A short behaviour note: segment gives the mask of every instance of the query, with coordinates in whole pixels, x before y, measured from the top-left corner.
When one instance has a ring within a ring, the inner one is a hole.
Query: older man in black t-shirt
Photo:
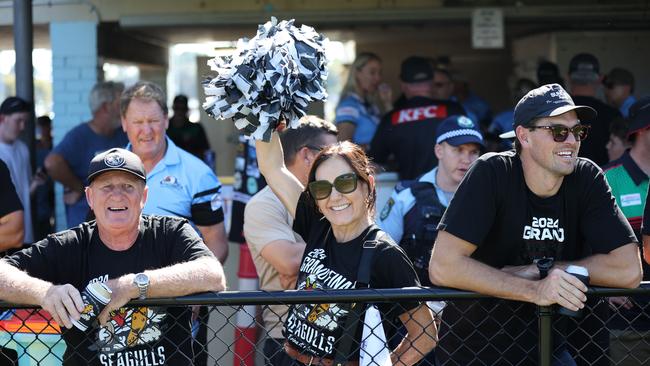
[[[0,261],[0,299],[14,303],[37,305],[48,311],[58,324],[70,329],[62,333],[68,347],[64,359],[65,365],[164,365],[186,365],[192,363],[192,355],[189,309],[182,307],[159,308],[155,307],[125,308],[124,304],[135,298],[180,296],[198,292],[224,290],[225,278],[222,267],[186,220],[167,217],[141,215],[147,196],[145,169],[138,156],[124,149],[111,149],[95,157],[90,163],[86,196],[96,219],[74,228],[57,233]],[[80,293],[89,283],[103,282],[112,290],[111,300],[98,318],[103,327],[89,327],[85,332],[72,327],[72,320],[78,320],[84,307]]]
[[[615,287],[637,287],[641,278],[639,254],[634,233],[612,197],[602,172],[593,162],[577,157],[581,142],[589,129],[579,122],[595,118],[595,111],[591,107],[575,106],[570,96],[557,84],[549,84],[531,91],[518,102],[514,114],[514,131],[502,137],[516,137],[516,151],[485,155],[478,159],[464,178],[441,221],[429,268],[430,278],[434,284],[470,290],[497,297],[542,305],[558,304],[573,311],[584,307],[586,286],[575,277],[563,271],[569,263],[588,268],[591,285]],[[459,302],[445,308],[439,346],[436,352],[444,364],[534,364],[538,362],[535,307],[526,303],[489,299],[477,304]],[[556,338],[554,364],[569,365],[574,364],[560,339]],[[555,264],[544,280],[535,263],[544,258],[553,258]]]

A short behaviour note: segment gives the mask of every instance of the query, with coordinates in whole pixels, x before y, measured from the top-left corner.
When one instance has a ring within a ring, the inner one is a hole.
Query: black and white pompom
[[[324,83],[327,77],[325,50],[325,43],[329,40],[305,24],[298,28],[293,24],[295,20],[277,22],[273,17],[269,22],[259,26],[256,36],[249,40],[245,38],[238,40],[236,53],[232,56],[220,57],[209,60],[208,64],[218,75],[214,78],[203,82],[206,99],[203,107],[207,113],[216,119],[233,119],[237,128],[247,135],[255,139],[268,140],[272,132],[282,119],[286,119],[287,127],[294,128],[298,126],[300,118],[306,114],[306,110],[310,102],[327,99]]]

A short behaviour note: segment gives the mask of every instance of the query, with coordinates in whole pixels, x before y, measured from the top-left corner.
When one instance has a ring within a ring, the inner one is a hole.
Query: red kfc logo
[[[401,110],[394,112],[391,116],[391,121],[392,125],[396,125],[404,123],[413,122],[429,119],[435,118],[442,119],[447,117],[447,105],[430,105],[428,106],[420,107],[408,109]]]

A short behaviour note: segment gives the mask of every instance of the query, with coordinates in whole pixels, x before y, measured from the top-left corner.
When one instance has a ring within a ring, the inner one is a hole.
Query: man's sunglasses
[[[309,193],[317,200],[323,200],[330,196],[333,187],[339,192],[345,194],[354,192],[357,188],[358,176],[354,173],[346,173],[335,178],[333,184],[326,180],[319,180],[311,182],[308,185]]]
[[[542,126],[532,126],[526,127],[532,130],[535,129],[546,129],[550,131],[555,142],[562,142],[566,141],[570,133],[572,133],[577,141],[581,141],[586,139],[589,130],[591,126],[579,124],[571,128],[562,125]]]

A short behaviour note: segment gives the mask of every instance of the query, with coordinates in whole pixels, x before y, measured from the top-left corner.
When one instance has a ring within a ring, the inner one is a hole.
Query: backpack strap
[[[334,362],[334,366],[341,366],[345,365],[356,344],[360,344],[360,341],[355,339],[358,324],[365,312],[366,307],[366,303],[352,303],[346,305],[348,312],[342,335],[337,344]],[[363,247],[359,264],[357,278],[355,288],[369,288],[370,278],[374,254],[379,242],[376,238],[378,229],[371,229],[366,235],[364,239]],[[372,233],[373,239],[365,239]]]

